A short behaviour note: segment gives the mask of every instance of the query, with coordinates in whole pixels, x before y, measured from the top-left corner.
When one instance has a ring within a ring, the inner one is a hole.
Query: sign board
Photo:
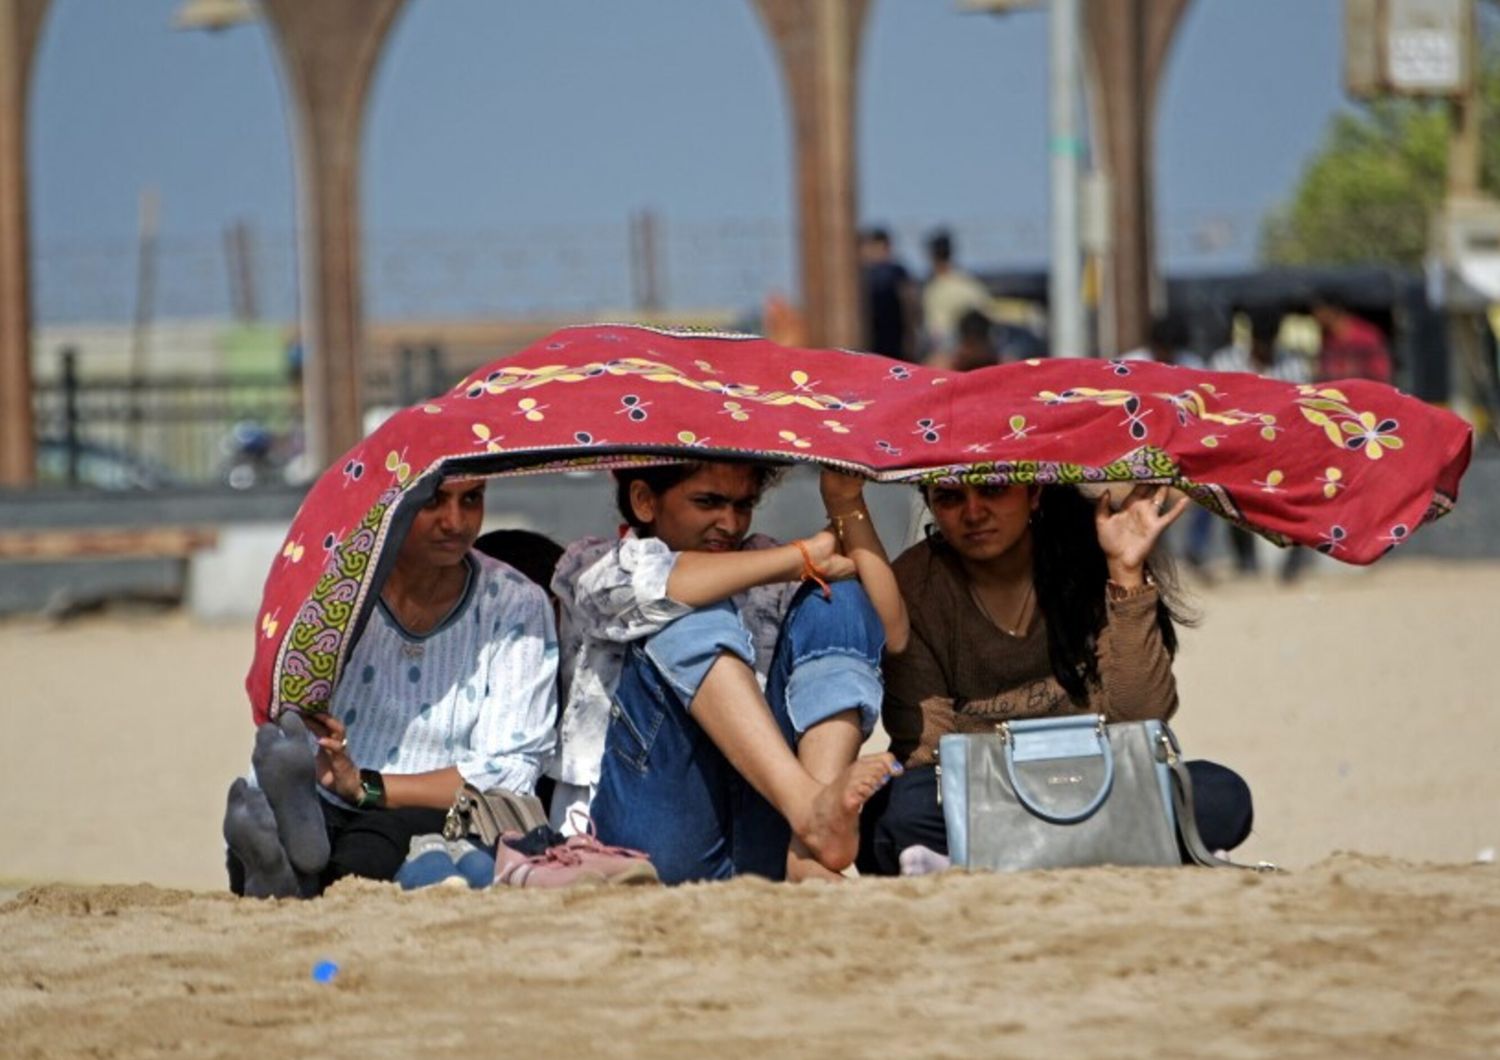
[[[1357,97],[1391,94],[1444,97],[1461,96],[1470,86],[1474,0],[1345,0],[1345,83],[1350,94]]]
[[[1386,34],[1386,73],[1392,89],[1401,93],[1447,95],[1459,94],[1466,86],[1467,65],[1465,61],[1468,23],[1467,13],[1472,10],[1473,0],[1389,0]]]

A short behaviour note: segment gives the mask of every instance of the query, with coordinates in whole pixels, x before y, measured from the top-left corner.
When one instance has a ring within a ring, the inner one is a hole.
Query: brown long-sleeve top
[[[1169,718],[1178,707],[1172,664],[1156,622],[1157,589],[1152,585],[1107,598],[1107,623],[1096,644],[1099,679],[1089,687],[1087,704],[1074,704],[1053,675],[1047,649],[1046,625],[1038,611],[1024,636],[1013,637],[1001,631],[978,609],[957,556],[944,547],[923,541],[902,554],[892,565],[910,615],[911,635],[906,652],[885,656],[883,718],[895,756],[907,766],[931,765],[942,734],[990,731],[1001,720],[1096,712],[1113,721]]]

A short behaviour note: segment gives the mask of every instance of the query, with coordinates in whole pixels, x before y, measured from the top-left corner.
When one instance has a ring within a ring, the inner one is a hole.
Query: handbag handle
[[[1015,765],[1017,734],[1012,732],[1010,723],[1001,723],[998,727],[1003,746],[1003,764],[1009,784],[1016,797],[1031,813],[1051,823],[1070,824],[1085,820],[1096,812],[1109,795],[1114,777],[1114,761],[1111,747],[1101,718],[1092,725],[1104,767],[1104,774],[1097,792],[1089,803],[1075,813],[1062,813],[1047,809],[1037,802],[1034,796],[1024,788],[1017,774]]]

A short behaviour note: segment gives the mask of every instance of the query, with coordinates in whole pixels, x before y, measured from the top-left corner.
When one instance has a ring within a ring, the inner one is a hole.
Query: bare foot
[[[794,838],[789,847],[787,861],[786,881],[790,883],[812,882],[842,883],[846,880],[843,875],[825,867],[817,861],[802,842]]]
[[[838,872],[851,865],[858,851],[858,824],[861,807],[885,784],[902,770],[889,752],[856,759],[814,797],[807,825],[795,834],[822,867]]]

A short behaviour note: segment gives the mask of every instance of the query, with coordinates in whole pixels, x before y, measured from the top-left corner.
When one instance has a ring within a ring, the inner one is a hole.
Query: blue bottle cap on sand
[[[328,960],[323,960],[314,965],[311,976],[314,981],[320,983],[329,983],[335,978],[339,971],[339,965],[335,962]]]

